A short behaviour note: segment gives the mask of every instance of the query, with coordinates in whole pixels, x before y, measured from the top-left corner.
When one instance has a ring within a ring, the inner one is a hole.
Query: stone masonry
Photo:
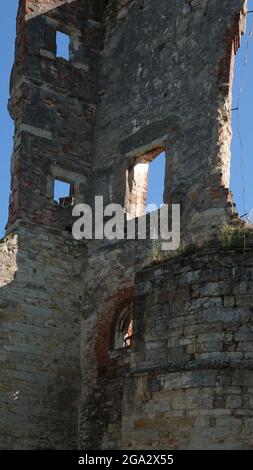
[[[234,61],[245,27],[247,9],[246,0],[70,0],[20,0],[17,22],[16,55],[11,77],[9,110],[15,125],[9,217],[5,237],[0,243],[0,449],[253,449],[253,244],[251,230],[242,227],[229,189],[232,91]],[[134,204],[132,216],[139,220],[145,211],[148,165],[163,150],[166,154],[166,172],[164,184],[164,202],[181,204],[181,247],[173,253],[161,252],[160,240],[74,240],[71,232],[73,204],[85,202],[93,206],[95,196],[104,196],[104,203]],[[132,321],[133,336],[129,347],[115,348],[115,338],[128,318]],[[66,33],[70,40],[69,60],[57,56],[56,32]],[[70,193],[59,201],[54,200],[55,180],[69,183]]]

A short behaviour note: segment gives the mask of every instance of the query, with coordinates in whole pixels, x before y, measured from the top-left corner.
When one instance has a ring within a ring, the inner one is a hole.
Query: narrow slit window
[[[59,205],[64,206],[73,205],[73,184],[69,183],[59,180],[56,179],[54,185],[54,199]]]
[[[59,31],[57,31],[56,34],[56,55],[58,58],[62,58],[68,61],[70,60],[70,36],[66,34]]]

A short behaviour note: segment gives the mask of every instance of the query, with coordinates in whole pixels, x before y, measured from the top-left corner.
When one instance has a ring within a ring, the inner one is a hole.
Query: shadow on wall
[[[1,377],[1,402],[5,405],[1,408],[0,441],[0,449],[68,448],[73,450],[76,446],[78,421],[78,402],[80,395],[80,333],[83,298],[82,275],[84,271],[84,263],[85,255],[80,246],[75,246],[71,236],[47,232],[43,233],[37,228],[30,229],[19,227],[18,232],[8,235],[0,244],[0,316],[1,342],[0,369],[5,372]],[[81,282],[73,284],[73,276],[79,278]]]

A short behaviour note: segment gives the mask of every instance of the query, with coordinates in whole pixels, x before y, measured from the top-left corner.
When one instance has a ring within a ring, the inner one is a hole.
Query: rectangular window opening
[[[74,185],[71,183],[66,182],[61,180],[55,179],[54,186],[54,198],[55,202],[57,202],[59,206],[65,207],[72,206],[74,203]]]
[[[148,176],[148,183],[146,199],[146,212],[149,213],[156,209],[156,206],[159,210],[164,204],[164,194],[165,172],[165,167],[166,159],[165,152],[163,151],[153,159],[149,165]]]
[[[56,57],[65,59],[65,60],[69,61],[70,59],[70,36],[66,34],[59,31],[57,31],[56,34]]]
[[[164,196],[165,166],[165,152],[163,148],[159,147],[136,159],[133,167],[128,170],[127,175],[127,185],[126,206],[127,218],[130,219],[140,217],[146,214],[159,209],[164,203],[163,194]]]

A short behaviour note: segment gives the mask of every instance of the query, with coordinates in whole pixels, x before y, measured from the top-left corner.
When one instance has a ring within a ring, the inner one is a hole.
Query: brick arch
[[[108,367],[112,362],[109,355],[109,352],[112,347],[114,335],[114,330],[116,326],[119,316],[123,309],[133,301],[134,295],[134,286],[130,286],[118,290],[115,295],[108,298],[107,303],[110,305],[105,310],[99,319],[97,324],[95,342],[94,349],[98,367]]]

